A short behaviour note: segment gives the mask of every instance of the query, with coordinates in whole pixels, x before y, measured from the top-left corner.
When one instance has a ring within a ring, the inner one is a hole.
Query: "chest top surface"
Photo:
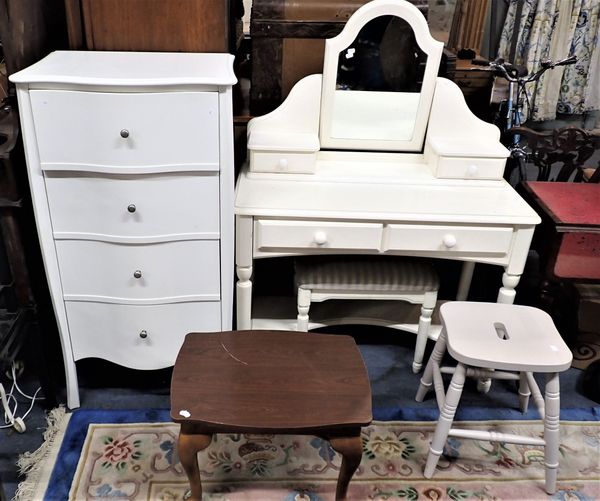
[[[235,84],[237,80],[233,71],[233,56],[229,54],[213,53],[166,53],[132,52],[66,51],[55,51],[37,63],[10,76],[10,80],[17,84],[64,84],[87,85],[143,86],[162,85],[220,85],[227,86]]]

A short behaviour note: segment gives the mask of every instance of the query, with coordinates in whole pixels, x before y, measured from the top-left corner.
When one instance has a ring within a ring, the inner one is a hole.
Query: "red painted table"
[[[594,183],[546,182],[528,182],[524,185],[528,200],[542,218],[542,223],[536,231],[536,238],[541,241],[537,249],[544,249],[540,256],[545,264],[547,278],[583,282],[600,282],[600,184]]]

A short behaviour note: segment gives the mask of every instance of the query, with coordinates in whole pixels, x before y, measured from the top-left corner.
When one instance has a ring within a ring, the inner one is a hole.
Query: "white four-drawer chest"
[[[233,56],[224,54],[92,52],[58,51],[10,78],[16,84],[32,197],[44,262],[61,337],[66,374],[68,407],[80,406],[75,361],[94,356],[134,369],[159,369],[173,364],[186,332],[231,330],[233,267],[233,193],[234,183],[231,87],[236,81],[232,68]]]

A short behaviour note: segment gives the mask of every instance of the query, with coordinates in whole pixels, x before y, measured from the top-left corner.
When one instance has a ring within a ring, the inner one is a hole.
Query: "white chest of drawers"
[[[94,356],[136,369],[159,369],[173,364],[186,332],[231,330],[233,269],[233,154],[231,86],[236,81],[232,69],[233,57],[227,54],[133,53],[58,51],[10,78],[16,83],[33,203],[45,267],[61,337],[66,374],[68,407],[80,406],[75,361]]]

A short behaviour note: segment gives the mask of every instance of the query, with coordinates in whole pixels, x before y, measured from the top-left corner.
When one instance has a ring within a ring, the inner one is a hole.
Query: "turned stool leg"
[[[362,442],[359,430],[359,435],[351,437],[337,437],[328,439],[333,449],[342,455],[342,462],[337,484],[335,501],[341,501],[346,499],[348,486],[353,475],[360,464],[362,456]]]
[[[559,433],[560,397],[559,377],[557,373],[549,373],[546,375],[545,398],[544,429],[545,451],[545,462],[546,474],[545,489],[548,494],[554,494],[556,490],[557,472],[559,460],[559,442],[560,438]]]
[[[465,380],[466,370],[464,365],[459,363],[456,368],[449,386],[443,406],[441,410],[432,441],[430,446],[426,464],[423,475],[427,478],[431,478],[438,462],[451,427],[462,392]]]
[[[446,333],[444,327],[442,330],[437,340],[422,377],[420,383],[415,399],[417,402],[422,402],[425,396],[431,387],[433,379],[433,374],[434,370],[438,370],[441,361],[446,350]]]
[[[211,443],[212,435],[187,433],[182,428],[179,435],[178,444],[178,454],[182,465],[190,482],[191,492],[189,499],[192,501],[201,501],[202,497],[202,489],[201,480],[197,458],[197,453],[207,447]]]
[[[297,292],[297,307],[298,311],[297,320],[297,330],[305,332],[308,331],[308,327],[309,317],[308,313],[310,308],[311,302],[311,290],[304,289],[300,287]]]
[[[528,405],[531,392],[527,381],[527,377],[526,372],[519,372],[519,386],[518,390],[519,398],[520,409],[522,413],[526,413],[528,409]]]

